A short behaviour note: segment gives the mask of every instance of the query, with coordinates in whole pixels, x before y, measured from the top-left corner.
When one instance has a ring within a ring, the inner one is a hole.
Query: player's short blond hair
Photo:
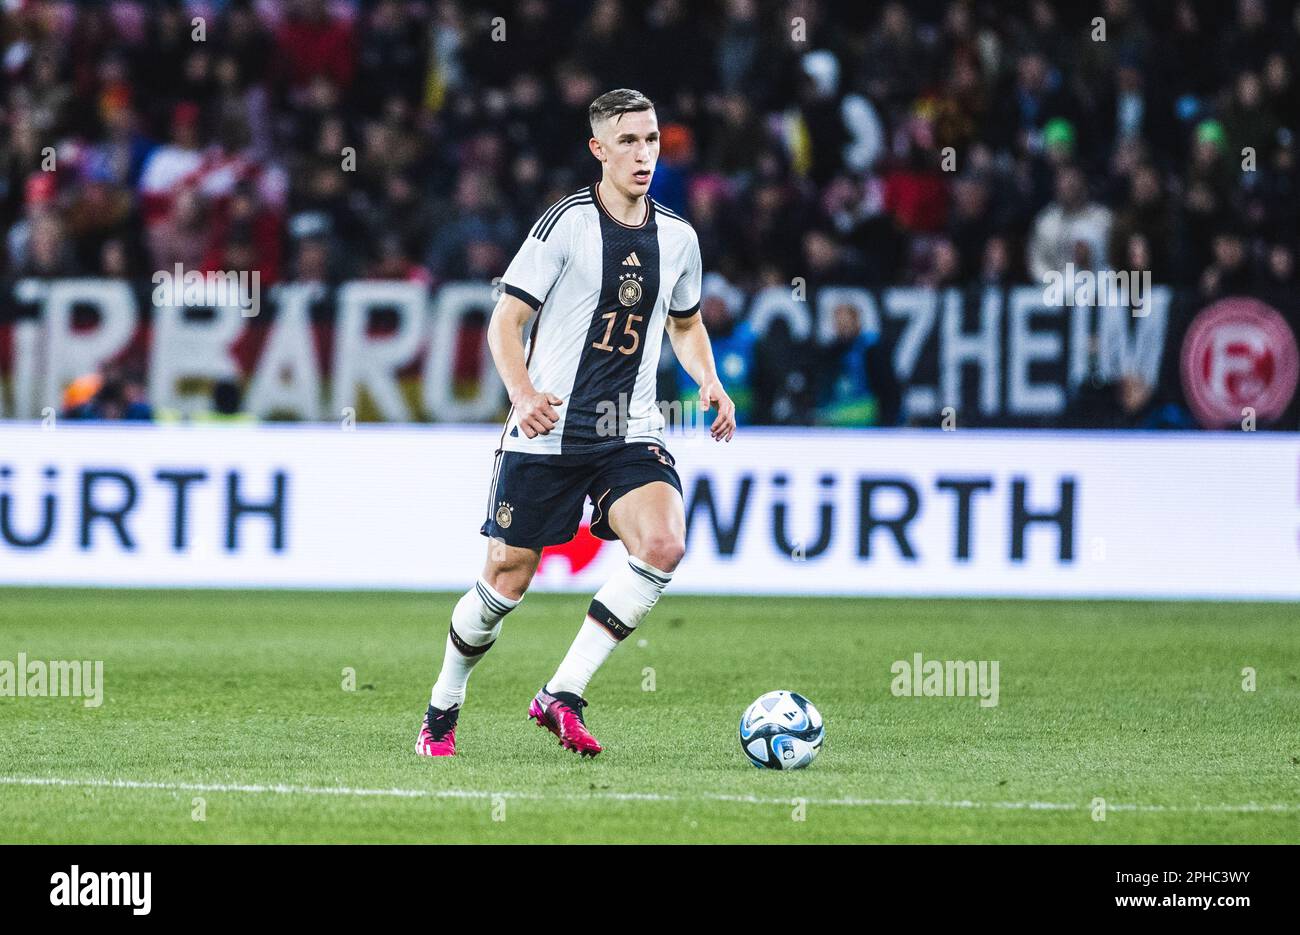
[[[639,112],[655,109],[653,102],[639,91],[624,88],[609,91],[596,98],[589,107],[589,119],[593,136],[597,133],[597,125],[607,120],[613,119],[626,113]]]

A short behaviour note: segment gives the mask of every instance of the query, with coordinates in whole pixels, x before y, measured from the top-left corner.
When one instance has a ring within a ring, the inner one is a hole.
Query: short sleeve
[[[692,229],[686,263],[673,289],[669,306],[669,314],[676,318],[689,318],[700,309],[702,273],[702,267],[698,240]]]
[[[561,273],[568,258],[568,249],[573,212],[567,217],[562,217],[552,227],[539,222],[525,240],[508,267],[501,281],[504,292],[523,301],[535,310],[540,308]]]

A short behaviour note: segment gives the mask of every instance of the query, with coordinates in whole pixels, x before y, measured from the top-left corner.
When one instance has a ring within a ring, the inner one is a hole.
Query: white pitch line
[[[325,787],[279,784],[186,783],[119,779],[88,779],[0,776],[0,786],[45,786],[223,793],[450,799],[490,799],[496,797],[518,800],[543,801],[596,801],[685,803],[707,801],[787,807],[797,800],[807,805],[850,807],[902,807],[1047,811],[1090,811],[1090,804],[957,800],[932,800],[901,798],[812,798],[793,795],[786,798],[703,792],[692,795],[629,792],[545,793],[451,789],[374,789],[333,786]],[[1221,812],[1226,813],[1283,813],[1300,812],[1300,803],[1252,803],[1239,804],[1166,805],[1134,803],[1107,803],[1107,811],[1167,813]]]

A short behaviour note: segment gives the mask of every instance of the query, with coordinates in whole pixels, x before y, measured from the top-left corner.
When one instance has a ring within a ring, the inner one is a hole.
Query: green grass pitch
[[[607,749],[596,760],[579,760],[525,718],[529,698],[551,673],[582,619],[586,596],[531,594],[509,619],[499,643],[474,673],[453,760],[417,758],[413,745],[456,595],[438,594],[0,589],[0,659],[103,659],[105,699],[97,709],[70,698],[0,698],[0,840],[7,842],[1300,842],[1300,635],[1295,607],[1271,604],[712,598],[666,595],[641,630],[617,651],[590,687],[589,723]],[[827,719],[826,745],[810,769],[785,773],[749,767],[736,740],[739,714],[757,695],[777,687],[804,692]],[[998,660],[1000,704],[984,709],[975,698],[894,698],[889,666],[920,651],[926,659]],[[1256,670],[1256,690],[1242,690],[1245,666]],[[355,691],[343,690],[345,667],[356,672]],[[1097,797],[1106,801],[1105,821],[1093,817]]]

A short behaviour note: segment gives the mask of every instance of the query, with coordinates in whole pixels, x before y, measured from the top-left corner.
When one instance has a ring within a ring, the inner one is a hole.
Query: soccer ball
[[[783,770],[802,769],[812,762],[823,744],[824,726],[820,713],[806,698],[794,692],[779,690],[763,694],[747,708],[740,721],[739,733],[742,750],[755,767]]]

